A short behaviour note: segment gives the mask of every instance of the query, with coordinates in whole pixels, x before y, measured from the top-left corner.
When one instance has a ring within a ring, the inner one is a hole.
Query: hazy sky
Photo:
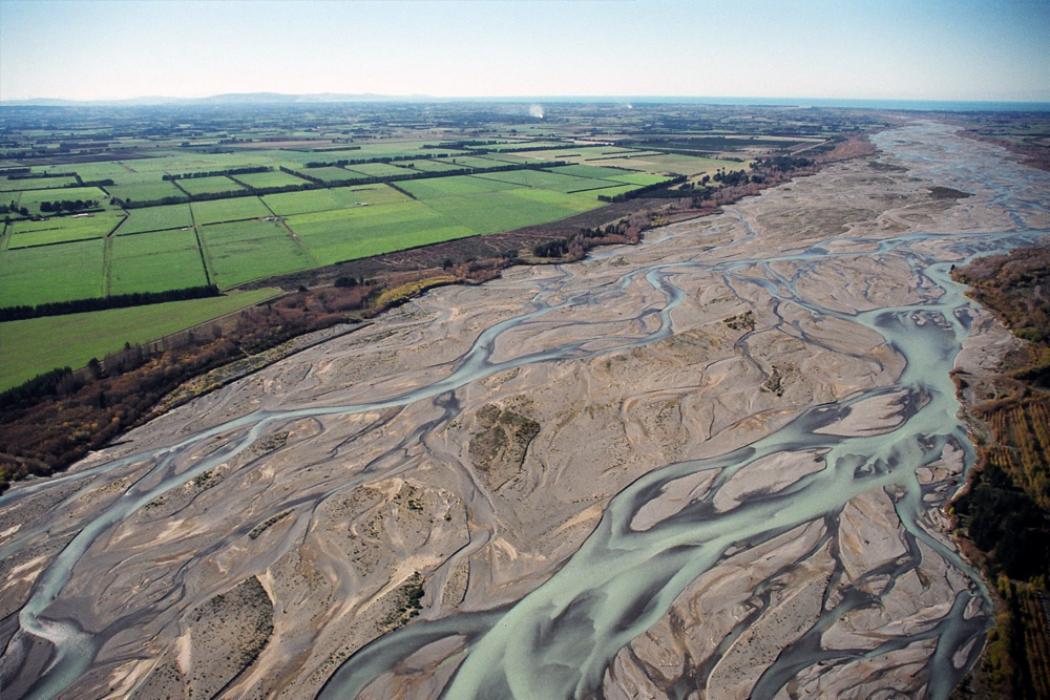
[[[0,100],[42,97],[105,99],[148,95],[191,96],[253,91],[418,94],[441,96],[584,95],[746,96],[984,100],[1050,100],[1050,4],[1047,0],[979,2],[928,0],[848,2],[699,2],[485,2],[180,2],[0,0]]]

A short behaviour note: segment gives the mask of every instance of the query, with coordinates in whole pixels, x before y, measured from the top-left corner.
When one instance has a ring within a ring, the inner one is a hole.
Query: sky
[[[257,2],[0,0],[0,101],[34,98],[117,99],[146,96],[196,97],[235,92],[336,93],[460,97],[519,96],[736,96],[793,98],[1050,101],[1050,1],[891,0],[812,2],[623,0],[619,1],[429,2],[418,0],[371,2]]]

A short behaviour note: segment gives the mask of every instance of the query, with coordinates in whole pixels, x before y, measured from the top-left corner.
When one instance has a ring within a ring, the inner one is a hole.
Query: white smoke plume
[[[534,104],[529,107],[529,115],[535,118],[542,119],[544,118],[544,109],[542,105]]]

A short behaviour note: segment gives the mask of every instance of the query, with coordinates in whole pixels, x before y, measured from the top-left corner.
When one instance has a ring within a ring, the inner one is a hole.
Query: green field
[[[0,256],[0,297],[4,306],[30,305],[101,296],[103,291],[103,241],[98,239],[5,251]]]
[[[72,200],[94,200],[98,202],[98,206],[104,208],[108,206],[109,196],[97,187],[69,187],[71,188],[31,190],[21,191],[19,198],[19,205],[27,208],[31,214],[41,214],[40,203],[47,201]]]
[[[658,155],[647,155],[607,159],[602,159],[599,163],[603,166],[614,166],[659,173],[664,173],[686,175],[693,175],[701,173],[714,173],[720,168],[731,170],[747,169],[749,163],[745,162],[730,161],[668,153],[662,153]]]
[[[12,237],[8,248],[18,248],[105,237],[123,220],[124,216],[121,212],[110,211],[89,214],[55,217],[40,221],[25,220],[12,223],[8,232]]]
[[[154,292],[205,285],[207,281],[197,244],[196,237],[192,230],[171,230],[128,236],[117,236],[113,242],[112,259],[110,277],[110,294],[117,295],[136,292]]]
[[[511,151],[495,154],[491,157],[504,161],[513,162],[546,161],[562,160],[567,161],[582,161],[588,158],[599,157],[610,148],[609,147],[595,146],[581,146],[565,145],[560,147],[545,150],[527,151],[518,153]]]
[[[187,178],[178,180],[178,186],[187,192],[192,195],[199,195],[232,192],[243,192],[244,188],[229,178],[224,176],[213,176],[209,177]]]
[[[458,168],[463,167],[467,167],[481,169],[486,169],[501,166],[508,165],[507,162],[501,161],[479,156],[463,155],[465,156],[457,156],[447,159],[440,159],[434,162],[447,163],[453,165]]]
[[[306,184],[306,181],[283,171],[276,170],[271,172],[253,173],[236,175],[235,179],[252,188],[264,188],[281,187]]]
[[[427,200],[439,197],[477,194],[514,188],[515,184],[486,177],[476,176],[459,175],[446,177],[407,181],[398,183],[398,187],[420,200]]]
[[[263,203],[255,196],[222,199],[194,202],[190,205],[192,209],[195,221],[199,225],[239,220],[268,217],[272,214]]]
[[[278,215],[283,216],[329,210],[349,208],[360,205],[388,204],[408,200],[406,196],[385,184],[374,184],[354,187],[350,186],[327,189],[317,189],[262,196],[263,201]]]
[[[549,169],[550,172],[611,181],[644,186],[666,181],[666,177],[638,171],[633,171],[621,169],[588,165],[574,165]]]
[[[384,177],[409,174],[414,174],[413,170],[386,163],[366,163],[362,164],[347,165],[347,169],[369,177]]]
[[[424,159],[401,164],[405,167],[424,172],[445,172],[460,169],[467,166],[459,165],[455,165],[450,162],[434,159]]]
[[[278,223],[254,220],[201,227],[201,232],[215,283],[224,289],[253,280],[273,275],[296,271],[316,266],[316,262],[295,243],[286,229]]]
[[[121,235],[176,228],[188,227],[192,225],[190,210],[188,203],[133,209],[128,210],[128,218],[116,233]]]
[[[186,198],[185,194],[170,182],[158,179],[151,182],[141,182],[125,185],[119,184],[107,186],[107,190],[115,197],[127,202],[147,202],[156,201],[171,197]]]
[[[612,184],[612,186],[599,190],[591,191],[587,193],[596,197],[599,196],[614,197],[618,195],[638,190],[641,186],[633,184],[624,184],[618,185]]]
[[[558,192],[567,193],[599,189],[610,185],[610,181],[576,176],[569,174],[563,174],[551,171],[535,170],[517,170],[484,174],[476,177],[504,182],[527,187],[545,189]]]
[[[92,357],[101,358],[124,347],[125,343],[144,343],[257,303],[275,295],[277,290],[267,288],[233,293],[227,296],[171,302],[128,308],[56,316],[0,323],[0,353],[6,360],[0,364],[0,391],[17,385],[37,375],[57,367],[83,367]]]
[[[327,167],[306,168],[299,170],[304,175],[325,182],[340,182],[366,179],[370,176],[333,166],[325,166]]]
[[[328,264],[460,237],[472,235],[474,231],[418,202],[408,200],[401,203],[313,213],[287,217],[287,223],[301,238],[307,249],[320,264]]]
[[[554,148],[571,149],[574,145],[551,141],[522,141],[520,142],[511,142],[487,145],[484,148],[495,152],[514,151],[526,148]]]
[[[100,162],[93,162],[79,163],[69,166],[69,170],[74,170],[83,180],[100,180],[111,179],[118,184],[122,182],[121,176],[132,174],[127,168],[118,161],[102,161]]]
[[[448,196],[429,199],[425,202],[428,207],[469,228],[476,234],[500,232],[526,226],[549,222],[595,208],[602,205],[593,194],[579,195],[532,188],[516,188],[469,196]]]
[[[12,179],[4,178],[0,179],[0,192],[6,192],[20,190],[55,188],[60,188],[76,184],[77,181],[75,177],[70,176],[42,177],[23,178],[21,179]]]

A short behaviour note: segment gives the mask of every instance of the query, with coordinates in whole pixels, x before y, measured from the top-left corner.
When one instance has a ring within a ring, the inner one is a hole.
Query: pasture
[[[610,186],[610,181],[583,177],[553,171],[535,170],[518,170],[512,171],[489,173],[476,177],[511,183],[517,185],[567,193],[598,189]]]
[[[249,220],[230,223],[203,226],[200,230],[213,280],[220,288],[225,289],[250,281],[274,275],[296,271],[316,266],[316,262],[292,239],[288,231],[280,223],[265,221]]]
[[[226,296],[169,302],[133,307],[38,318],[0,323],[0,344],[6,360],[0,364],[0,392],[38,375],[57,367],[83,367],[92,358],[102,358],[123,348],[125,343],[137,344],[155,340],[188,327],[216,318],[275,296],[279,290],[265,288],[232,293]]]
[[[193,202],[190,204],[195,222],[199,225],[257,218],[264,218],[272,215],[269,209],[255,196],[240,197]]]
[[[459,196],[477,194],[512,188],[517,186],[513,183],[486,177],[462,175],[437,178],[407,181],[398,183],[398,187],[420,200],[429,200],[435,198],[449,196]]]
[[[642,155],[605,159],[599,161],[601,165],[627,168],[646,171],[653,173],[664,173],[689,176],[701,174],[713,174],[720,168],[731,170],[748,169],[748,162],[730,161],[669,153],[661,153],[657,155]]]
[[[103,290],[103,239],[88,240],[27,248],[4,250],[0,256],[0,297],[4,306],[30,305],[102,296]]]
[[[445,172],[457,170],[467,166],[456,165],[446,161],[435,159],[422,159],[416,161],[405,163],[401,163],[402,166],[423,172]]]
[[[175,204],[127,210],[128,216],[125,222],[117,231],[118,235],[132,234],[153,231],[187,227],[192,225],[191,213],[189,204]]]
[[[61,188],[78,184],[76,178],[72,176],[41,176],[37,177],[18,179],[0,178],[0,192],[5,192],[38,189]]]
[[[137,292],[155,292],[206,285],[207,280],[194,231],[180,229],[116,237],[113,242],[111,267],[109,274],[109,293],[115,295]]]
[[[450,164],[458,168],[466,167],[480,169],[487,169],[495,167],[508,165],[508,163],[481,156],[467,155],[459,155],[451,158],[438,159],[433,162]]]
[[[668,180],[665,176],[651,174],[645,172],[589,165],[573,165],[549,169],[549,172],[603,180],[614,182],[644,186],[655,184]]]
[[[418,202],[408,200],[402,203],[319,212],[288,217],[286,223],[302,240],[305,247],[321,265],[383,253],[474,234],[473,230]]]
[[[346,169],[370,177],[384,177],[400,175],[410,175],[415,172],[410,169],[387,163],[378,162],[376,163],[368,163],[348,165]]]
[[[335,166],[323,166],[325,167],[304,168],[297,171],[303,175],[320,181],[325,183],[332,182],[341,182],[367,179],[372,176],[366,175]]]
[[[106,186],[111,195],[125,202],[153,202],[173,197],[185,199],[185,193],[170,182],[161,180],[159,178],[154,181],[142,181],[129,184],[118,184]]]
[[[553,221],[597,207],[601,204],[594,196],[583,197],[546,190],[529,188],[515,188],[469,196],[450,196],[431,199],[425,203],[431,209],[442,214],[451,220],[465,225],[475,234],[491,233]]]
[[[192,195],[212,194],[244,191],[245,188],[228,177],[224,176],[211,176],[209,177],[185,178],[176,181],[179,187],[188,193]]]
[[[389,204],[408,200],[405,195],[385,184],[372,184],[358,187],[350,186],[265,195],[261,198],[275,214],[282,216],[338,209],[343,209],[363,205]]]
[[[98,203],[98,208],[107,208],[110,197],[98,187],[67,187],[69,188],[28,190],[21,191],[19,197],[19,205],[27,208],[31,214],[38,215],[43,213],[40,206],[43,202],[65,200],[92,200]]]
[[[256,173],[250,173],[233,176],[236,180],[251,188],[267,188],[303,185],[306,181],[283,171],[275,170],[275,171]]]
[[[11,238],[8,248],[12,249],[104,237],[116,228],[125,217],[121,212],[108,211],[95,213],[50,218],[37,221],[27,220],[12,222],[8,232]]]

